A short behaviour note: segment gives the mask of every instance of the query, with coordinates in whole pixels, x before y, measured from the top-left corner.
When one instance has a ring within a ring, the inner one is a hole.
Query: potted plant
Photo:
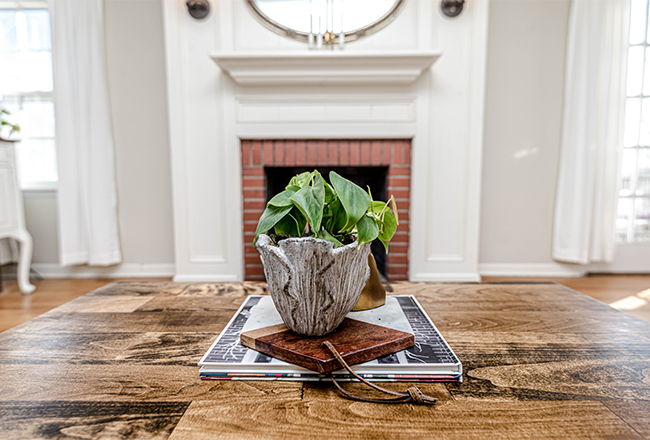
[[[15,132],[20,132],[20,127],[6,119],[6,116],[10,115],[10,112],[4,109],[0,108],[0,141],[11,142],[15,142],[15,140],[10,140],[9,137]],[[3,136],[3,132],[8,126],[9,132],[6,137]]]
[[[388,202],[374,201],[371,194],[332,170],[329,184],[317,170],[294,176],[284,190],[270,200],[258,223],[254,243],[261,255],[270,292],[275,306],[288,328],[297,333],[310,336],[321,336],[334,331],[354,306],[370,275],[368,260],[371,242],[378,238],[384,245],[387,253],[389,242],[395,233],[398,224],[397,207],[393,196]],[[275,233],[266,235],[273,228]]]

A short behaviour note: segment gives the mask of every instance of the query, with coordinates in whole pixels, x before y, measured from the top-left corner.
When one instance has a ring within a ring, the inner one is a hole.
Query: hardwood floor
[[[13,280],[4,280],[3,290],[0,294],[0,332],[20,324],[97,288],[114,281],[138,281],[134,279],[116,279],[98,278],[96,279],[50,279],[37,282],[38,289],[31,295],[22,295]],[[483,281],[490,282],[553,281],[581,292],[644,320],[650,322],[650,275],[596,275],[580,278],[539,278],[485,277]],[[166,281],[170,278],[147,278],[153,281]]]
[[[583,293],[601,301],[617,309],[622,310],[646,321],[650,322],[650,275],[591,275],[586,277],[574,278],[551,278],[533,277],[523,278],[501,277],[484,277],[483,282],[524,281],[553,281]]]
[[[34,293],[27,295],[21,294],[15,281],[4,280],[3,290],[0,294],[0,332],[16,326],[104,285],[116,281],[136,281],[140,280],[163,281],[169,281],[171,278],[114,279],[100,278],[92,279],[48,279],[36,282],[37,288]]]

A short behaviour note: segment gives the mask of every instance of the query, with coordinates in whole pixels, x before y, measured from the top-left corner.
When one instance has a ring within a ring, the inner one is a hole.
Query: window
[[[626,87],[625,116],[623,139],[624,146],[617,218],[616,229],[617,240],[621,243],[629,243],[650,242],[650,28],[648,24],[648,0],[631,0],[631,10]]]
[[[58,178],[56,164],[51,43],[49,12],[41,4],[33,2],[6,2],[0,0],[0,71],[0,106],[10,112],[13,119],[21,128],[16,146],[19,180],[23,189],[36,189],[55,188]]]

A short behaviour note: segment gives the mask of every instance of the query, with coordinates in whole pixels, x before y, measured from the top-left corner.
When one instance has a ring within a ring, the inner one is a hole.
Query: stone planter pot
[[[357,250],[357,242],[334,249],[333,243],[320,239],[308,237],[302,238],[289,238],[282,240],[276,245],[268,236],[263,234],[259,238],[256,246],[262,257],[265,273],[274,305],[288,328],[297,333],[309,336],[322,336],[335,330],[355,305],[370,276],[370,269],[368,265],[368,256],[370,252],[370,243],[365,243]]]

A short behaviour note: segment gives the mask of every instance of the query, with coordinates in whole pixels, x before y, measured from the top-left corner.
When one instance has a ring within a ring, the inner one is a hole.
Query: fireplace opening
[[[264,169],[266,180],[266,203],[276,194],[284,190],[289,181],[295,175],[307,171],[312,171],[316,168],[325,178],[329,183],[329,177],[330,171],[334,171],[345,178],[365,189],[369,187],[374,200],[387,201],[387,190],[388,166],[358,166],[354,167],[320,166],[304,167],[265,167]],[[383,244],[377,239],[371,245],[371,250],[377,264],[378,269],[381,275],[386,279],[386,253]]]

